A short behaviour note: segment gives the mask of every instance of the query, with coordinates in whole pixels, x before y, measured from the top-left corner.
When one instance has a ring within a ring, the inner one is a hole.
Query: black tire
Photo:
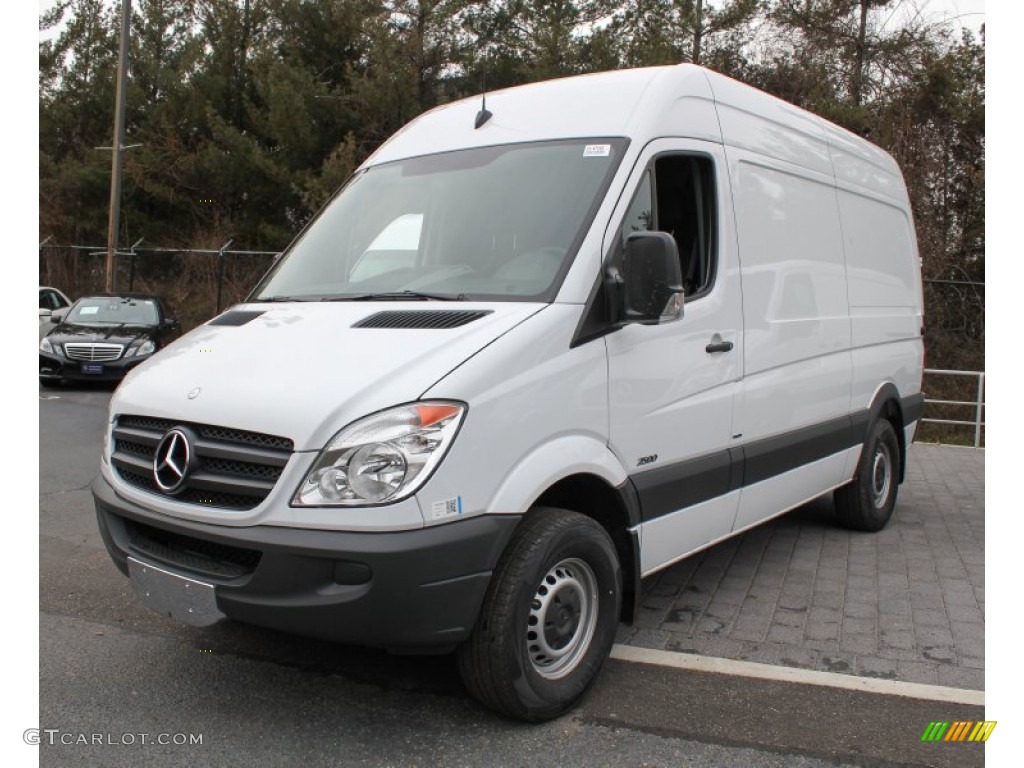
[[[60,386],[61,380],[57,378],[45,377],[40,377],[40,385],[45,388],[56,388]]]
[[[892,424],[886,420],[880,418],[870,429],[853,481],[835,491],[834,497],[837,516],[843,526],[852,530],[875,532],[885,527],[892,515],[896,502],[901,457],[898,439]]]
[[[607,532],[596,521],[575,512],[550,508],[535,508],[523,519],[497,565],[471,636],[457,651],[460,676],[471,693],[486,706],[507,716],[529,721],[540,721],[557,717],[572,708],[596,677],[613,644],[618,624],[621,599],[621,574],[615,547]]]

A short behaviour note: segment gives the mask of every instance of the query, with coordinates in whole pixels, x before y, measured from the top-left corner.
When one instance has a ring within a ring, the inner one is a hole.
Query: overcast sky
[[[920,12],[927,18],[938,20],[958,21],[958,26],[967,27],[976,30],[985,22],[985,0],[903,0],[899,12],[912,14]],[[54,5],[55,0],[38,0],[40,14]],[[712,6],[719,5],[722,0],[708,0]],[[112,4],[120,0],[106,0]]]
[[[905,6],[918,8],[926,17],[930,17],[940,20],[958,21],[957,26],[966,27],[977,30],[985,21],[985,0],[907,0]]]

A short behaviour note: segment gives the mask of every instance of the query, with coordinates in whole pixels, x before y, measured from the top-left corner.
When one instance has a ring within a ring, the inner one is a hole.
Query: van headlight
[[[357,506],[397,501],[410,495],[424,483],[449,448],[458,430],[466,410],[464,405],[447,402],[421,402],[389,409],[359,420],[342,429],[325,447],[295,494],[292,503],[297,506]]]

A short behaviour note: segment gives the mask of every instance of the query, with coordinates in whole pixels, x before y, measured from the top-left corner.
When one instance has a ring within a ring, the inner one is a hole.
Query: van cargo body
[[[642,579],[693,553],[832,491],[838,522],[858,530],[879,530],[890,518],[923,402],[922,295],[918,255],[906,188],[895,162],[884,151],[810,113],[703,68],[682,65],[579,76],[491,93],[426,112],[384,143],[298,237],[246,301],[192,331],[129,374],[112,399],[100,474],[93,486],[100,528],[110,554],[149,608],[201,626],[228,618],[336,641],[427,653],[456,650],[465,684],[486,706],[529,721],[557,716],[579,700],[609,653],[619,620],[630,621]]]

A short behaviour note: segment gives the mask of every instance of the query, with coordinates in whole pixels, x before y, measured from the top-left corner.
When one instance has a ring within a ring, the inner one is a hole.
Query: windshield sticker
[[[80,309],[80,314],[85,315],[97,314],[100,306],[85,306]]]
[[[462,501],[461,496],[457,496],[451,498],[433,502],[431,506],[431,519],[438,520],[446,517],[462,515]]]
[[[593,145],[586,145],[583,154],[584,157],[605,157],[610,155],[611,145],[609,144],[597,144]]]

